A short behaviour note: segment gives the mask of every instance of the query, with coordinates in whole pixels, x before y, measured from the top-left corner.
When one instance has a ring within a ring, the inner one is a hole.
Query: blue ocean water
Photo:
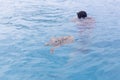
[[[119,20],[120,12],[120,0],[98,0],[100,1],[92,0],[0,0],[0,80],[120,80],[120,18]],[[81,30],[75,23],[71,22],[71,19],[76,16],[76,12],[81,11],[79,10],[84,10],[88,12],[88,16],[90,16],[94,18],[96,22],[93,28],[89,29],[85,29]],[[66,36],[67,35],[71,35],[75,37],[74,43],[70,44],[57,48],[53,54],[50,53],[50,47],[43,45],[52,37]]]

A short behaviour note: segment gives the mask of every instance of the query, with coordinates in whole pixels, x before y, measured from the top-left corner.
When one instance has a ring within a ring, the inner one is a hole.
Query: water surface
[[[119,80],[120,78],[120,22],[120,18],[119,20],[120,12],[119,14],[120,8],[120,0],[98,0],[100,1],[92,0],[4,0],[0,0],[0,56],[0,80]],[[56,49],[54,54],[50,54],[50,47],[43,46],[51,37],[60,36],[65,36],[67,35],[71,35],[75,37],[75,42],[71,44],[62,46],[62,47]],[[85,10],[88,12],[88,16],[92,16],[96,21],[96,22],[93,28],[89,29],[86,28],[84,29],[79,28],[75,23],[71,22],[71,19],[76,16],[76,12],[81,10]]]

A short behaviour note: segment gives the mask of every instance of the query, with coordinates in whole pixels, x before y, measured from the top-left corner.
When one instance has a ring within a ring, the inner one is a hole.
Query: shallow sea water
[[[100,1],[92,0],[0,0],[0,57],[0,80],[120,80],[120,18],[119,20],[120,12],[120,0],[98,0]],[[89,29],[82,29],[74,23],[70,20],[77,15],[75,13],[81,10],[85,10],[88,12],[88,16],[92,16],[96,22],[93,28]],[[43,45],[52,37],[66,36],[71,35],[75,37],[74,43],[70,44],[57,48],[53,54],[50,53],[50,47]]]

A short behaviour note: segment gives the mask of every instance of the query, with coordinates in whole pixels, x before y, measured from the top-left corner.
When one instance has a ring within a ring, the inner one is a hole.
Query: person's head
[[[80,19],[83,18],[83,19],[87,17],[87,13],[85,11],[81,11],[77,13],[77,17]]]

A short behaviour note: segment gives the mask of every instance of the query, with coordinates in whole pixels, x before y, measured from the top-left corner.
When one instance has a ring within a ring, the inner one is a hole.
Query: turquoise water
[[[100,1],[92,0],[0,0],[0,56],[0,80],[120,80],[120,18],[119,20],[120,12],[120,0],[98,0]],[[89,29],[86,28],[82,29],[70,20],[77,15],[75,13],[81,10],[85,10],[88,12],[88,16],[92,16],[96,22],[93,28]],[[51,37],[58,36],[56,37],[62,36],[66,36],[71,35],[75,37],[75,42],[71,44],[65,45],[55,50],[54,54],[50,54],[50,47],[44,46],[45,43],[48,42]]]

